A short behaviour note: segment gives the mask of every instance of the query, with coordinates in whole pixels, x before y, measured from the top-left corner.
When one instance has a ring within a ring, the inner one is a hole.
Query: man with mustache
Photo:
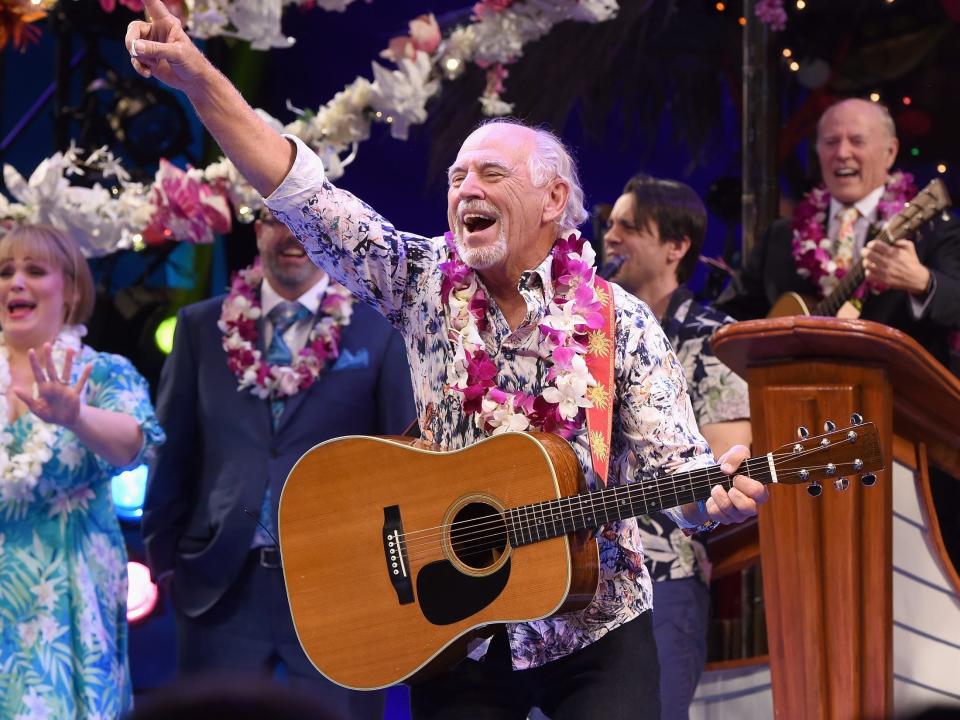
[[[657,318],[680,361],[699,429],[716,455],[733,444],[749,445],[751,438],[747,383],[717,359],[708,343],[714,331],[734,319],[697,302],[685,284],[696,267],[705,238],[707,211],[694,189],[682,183],[639,174],[628,181],[610,213],[603,245],[608,263],[619,258],[623,263],[610,279],[646,303]],[[637,518],[646,559],[645,563],[653,581],[653,626],[661,669],[661,719],[672,720],[686,717],[706,660],[707,625],[709,613],[709,564],[702,539],[685,535],[670,518],[660,512]]]
[[[741,273],[718,300],[717,306],[739,319],[765,316],[776,299],[788,291],[821,298],[829,294],[846,271],[862,256],[867,283],[854,304],[860,305],[860,318],[893,326],[912,336],[945,366],[950,364],[949,335],[960,327],[960,222],[939,215],[920,229],[914,238],[902,239],[891,245],[873,238],[887,219],[912,198],[907,177],[891,172],[899,147],[893,119],[882,104],[854,98],[835,103],[822,114],[817,127],[816,147],[824,187],[809,194],[794,211],[794,220],[777,220],[748,259]],[[833,241],[829,253],[812,253],[810,248],[824,235]]]
[[[643,305],[614,285],[615,326],[609,336],[595,334],[595,344],[614,358],[612,394],[602,394],[585,363],[586,348],[576,338],[588,320],[598,320],[603,303],[594,279],[592,250],[574,230],[587,217],[574,162],[553,134],[506,121],[481,126],[466,139],[448,173],[448,235],[433,239],[399,231],[367,205],[327,181],[321,161],[297,139],[277,135],[253,112],[231,84],[206,61],[159,0],[144,2],[152,22],[132,22],[125,37],[136,71],[183,90],[222,148],[249,182],[263,194],[271,211],[297,234],[311,258],[362,300],[384,314],[404,335],[422,431],[443,449],[457,450],[500,431],[538,429],[568,438],[592,489],[601,485],[585,426],[585,410],[595,402],[614,409],[611,443],[602,447],[611,485],[652,478],[660,470],[708,465],[713,458],[694,421],[681,368],[656,320]],[[452,670],[411,686],[411,702],[414,718],[522,718],[536,705],[552,718],[659,718],[658,666],[650,624],[651,589],[635,519],[606,523],[598,533],[601,584],[586,610],[506,625]],[[734,523],[755,515],[768,495],[763,484],[736,474],[730,490],[715,484],[708,499],[669,511],[677,524],[692,531],[719,522]],[[721,457],[724,472],[733,476],[748,450],[737,445]]]
[[[235,277],[230,293],[183,308],[178,316],[173,350],[164,367],[158,393],[158,417],[170,437],[152,468],[142,524],[148,561],[154,576],[170,591],[176,614],[179,674],[187,676],[203,673],[271,675],[281,665],[292,686],[315,692],[341,717],[379,720],[383,715],[384,694],[351,692],[330,683],[314,669],[299,645],[288,606],[276,538],[278,500],[284,481],[295,462],[314,445],[342,434],[399,434],[416,418],[401,337],[371,309],[361,305],[307,258],[302,247],[285,226],[266,214],[254,223],[260,259]]]

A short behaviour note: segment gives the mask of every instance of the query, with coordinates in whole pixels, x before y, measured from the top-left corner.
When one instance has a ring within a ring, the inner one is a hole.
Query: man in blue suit
[[[237,275],[229,294],[186,307],[179,312],[173,349],[160,378],[157,412],[168,437],[152,468],[142,524],[148,561],[154,576],[170,590],[176,611],[179,670],[184,676],[209,671],[228,673],[271,672],[282,664],[292,684],[310,686],[323,694],[332,709],[349,718],[381,718],[383,710],[383,693],[355,693],[334,686],[314,669],[300,648],[290,616],[276,542],[277,508],[283,484],[294,463],[311,447],[333,437],[352,434],[399,434],[415,417],[408,367],[401,338],[374,310],[354,300],[308,259],[299,243],[284,226],[267,216],[256,223],[259,262]]]

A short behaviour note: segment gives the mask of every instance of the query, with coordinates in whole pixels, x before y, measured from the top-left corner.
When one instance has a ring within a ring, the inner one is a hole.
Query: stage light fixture
[[[109,78],[116,97],[106,116],[107,123],[117,139],[135,162],[142,165],[151,165],[157,163],[161,157],[170,158],[184,154],[191,140],[188,118],[185,109],[173,94],[157,86],[146,83],[137,76],[120,78]]]
[[[169,316],[160,322],[155,330],[154,337],[156,345],[165,355],[169,355],[172,350],[174,336],[176,325],[176,316]]]
[[[112,478],[111,484],[112,496],[116,513],[121,520],[132,521],[138,521],[142,517],[148,472],[147,465],[141,465],[130,470],[119,473]]]
[[[127,619],[128,623],[134,623],[148,617],[156,607],[158,598],[158,587],[151,579],[149,569],[141,563],[130,561],[127,568],[128,576]]]

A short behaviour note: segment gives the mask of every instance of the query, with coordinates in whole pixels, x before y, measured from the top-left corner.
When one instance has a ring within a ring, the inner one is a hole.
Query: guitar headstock
[[[903,210],[891,219],[885,229],[891,243],[912,234],[925,222],[930,219],[938,212],[951,205],[951,200],[944,183],[937,177],[921,190],[911,201],[907,203]]]
[[[772,454],[778,482],[782,484],[808,484],[807,492],[814,497],[821,495],[823,483],[831,482],[837,490],[844,490],[849,486],[849,477],[857,477],[864,486],[873,486],[876,481],[876,472],[883,469],[883,460],[876,426],[855,413],[851,418],[851,426],[839,430],[832,421],[826,421],[823,434],[811,437],[805,427],[798,428],[798,438],[796,442],[783,445]]]

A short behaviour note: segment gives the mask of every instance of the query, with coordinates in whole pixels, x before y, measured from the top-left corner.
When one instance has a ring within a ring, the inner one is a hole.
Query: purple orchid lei
[[[798,274],[811,280],[822,297],[829,295],[850,269],[836,262],[833,250],[834,242],[826,236],[827,215],[830,205],[830,196],[823,184],[809,192],[795,208],[792,225],[793,229],[792,252]],[[888,179],[877,209],[878,221],[882,223],[902,210],[909,199],[915,196],[917,191],[910,173],[894,172]],[[855,293],[855,298],[862,298],[867,290],[865,282]]]
[[[442,274],[441,294],[446,312],[448,335],[454,349],[454,357],[447,369],[447,384],[463,396],[463,411],[474,415],[477,426],[490,434],[534,428],[570,439],[583,427],[587,409],[592,406],[587,394],[589,388],[597,384],[587,368],[585,358],[588,348],[588,334],[605,326],[601,299],[595,288],[594,252],[589,243],[575,233],[564,239],[558,239],[552,250],[551,275],[556,292],[539,327],[541,338],[539,349],[541,356],[550,366],[545,380],[548,384],[537,397],[521,391],[510,393],[497,384],[499,369],[487,352],[480,333],[488,328],[489,301],[474,272],[459,256],[452,233],[445,235],[449,256],[439,267]]]
[[[229,293],[223,304],[218,326],[223,333],[222,345],[226,353],[228,367],[238,378],[238,392],[249,388],[254,395],[264,399],[289,397],[310,387],[323,371],[327,363],[339,357],[339,344],[342,328],[349,324],[352,313],[353,298],[344,287],[331,282],[320,302],[321,319],[315,323],[308,336],[307,342],[289,366],[272,364],[264,361],[261,350],[257,347],[259,336],[257,321],[261,316],[260,287],[264,278],[259,258],[251,266],[238,272],[233,279]]]

